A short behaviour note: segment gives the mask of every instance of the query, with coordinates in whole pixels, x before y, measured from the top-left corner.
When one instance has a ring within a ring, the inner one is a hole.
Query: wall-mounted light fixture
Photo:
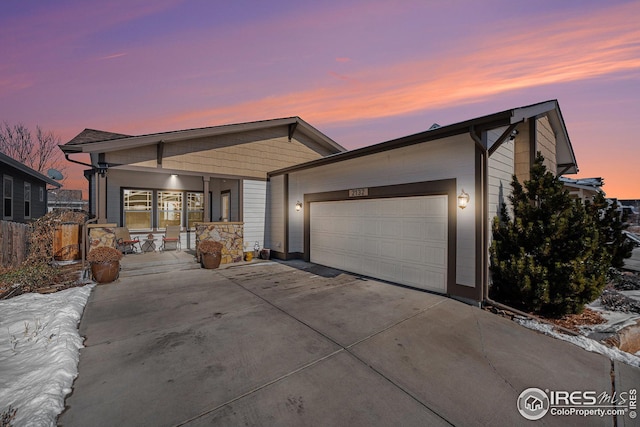
[[[464,209],[468,205],[470,198],[469,194],[464,191],[464,189],[462,189],[461,193],[457,196],[458,202],[458,206],[460,209]]]
[[[171,174],[171,176],[170,174],[171,178],[177,178],[178,176],[178,174]]]
[[[105,177],[106,174],[109,166],[108,163],[99,162],[98,165],[97,170],[101,177]]]
[[[298,212],[301,211],[302,207],[302,203],[299,201],[298,201],[295,206],[295,210]]]

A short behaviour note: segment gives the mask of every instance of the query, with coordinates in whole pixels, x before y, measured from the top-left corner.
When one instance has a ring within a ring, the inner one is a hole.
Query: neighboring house
[[[34,170],[0,152],[0,176],[2,183],[0,190],[0,199],[2,199],[2,213],[0,219],[4,220],[24,223],[39,218],[47,213],[47,184],[59,189],[61,184],[35,170]]]
[[[582,199],[583,201],[592,200],[595,195],[599,193],[604,193],[602,186],[604,185],[604,181],[601,177],[595,178],[591,178],[573,179],[565,177],[559,177],[560,181],[564,184],[565,188],[569,190],[571,196]]]
[[[61,190],[50,190],[48,196],[48,212],[61,210],[72,211],[88,211],[88,202],[82,199],[82,190]]]
[[[488,250],[491,238],[491,223],[511,192],[511,183],[514,173],[522,182],[528,178],[537,151],[544,155],[547,168],[557,175],[577,173],[577,164],[558,103],[553,100],[441,127],[432,126],[431,130],[269,172],[266,243],[278,258],[300,258],[316,263],[372,277],[444,294],[468,301],[483,301],[487,296],[489,280]]]
[[[298,117],[287,118],[144,135],[132,136],[86,129],[70,141],[60,147],[68,160],[78,162],[76,154],[90,154],[90,164],[79,162],[91,168],[84,173],[89,182],[89,210],[98,217],[98,223],[112,223],[127,227],[132,231],[151,232],[165,229],[166,225],[179,225],[186,229],[192,229],[194,223],[215,221],[244,222],[244,242],[252,248],[256,241],[263,247],[267,186],[267,172],[345,151],[342,147]]]

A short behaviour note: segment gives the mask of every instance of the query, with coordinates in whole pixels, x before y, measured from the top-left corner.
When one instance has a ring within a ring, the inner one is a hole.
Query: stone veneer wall
[[[196,224],[196,255],[199,261],[200,257],[198,247],[198,243],[204,240],[212,240],[217,241],[223,244],[221,264],[225,264],[243,261],[244,254],[243,250],[244,246],[243,234],[244,230],[244,223],[240,222],[215,222],[213,223],[200,223]]]
[[[116,224],[101,224],[97,225],[91,224],[87,225],[89,237],[89,252],[93,249],[99,247],[107,246],[108,247],[116,247],[116,237],[115,232]]]

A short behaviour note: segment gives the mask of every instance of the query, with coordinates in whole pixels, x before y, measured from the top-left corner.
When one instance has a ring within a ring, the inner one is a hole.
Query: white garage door
[[[447,248],[447,195],[324,202],[314,202],[310,204],[310,258],[311,262],[414,287],[441,292],[446,292]]]

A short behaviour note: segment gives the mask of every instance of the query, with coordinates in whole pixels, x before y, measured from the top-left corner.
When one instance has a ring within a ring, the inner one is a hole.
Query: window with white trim
[[[158,191],[158,228],[166,228],[167,225],[177,225],[182,226],[183,193],[178,191]]]
[[[152,229],[152,209],[153,205],[152,190],[143,190],[123,189],[123,196],[124,218],[124,226],[132,230],[139,229]]]
[[[220,221],[226,222],[229,221],[230,215],[230,193],[229,191],[225,191],[221,193],[221,214]]]
[[[204,221],[204,193],[188,192],[187,195],[187,227],[190,229],[194,227],[194,223]]]

